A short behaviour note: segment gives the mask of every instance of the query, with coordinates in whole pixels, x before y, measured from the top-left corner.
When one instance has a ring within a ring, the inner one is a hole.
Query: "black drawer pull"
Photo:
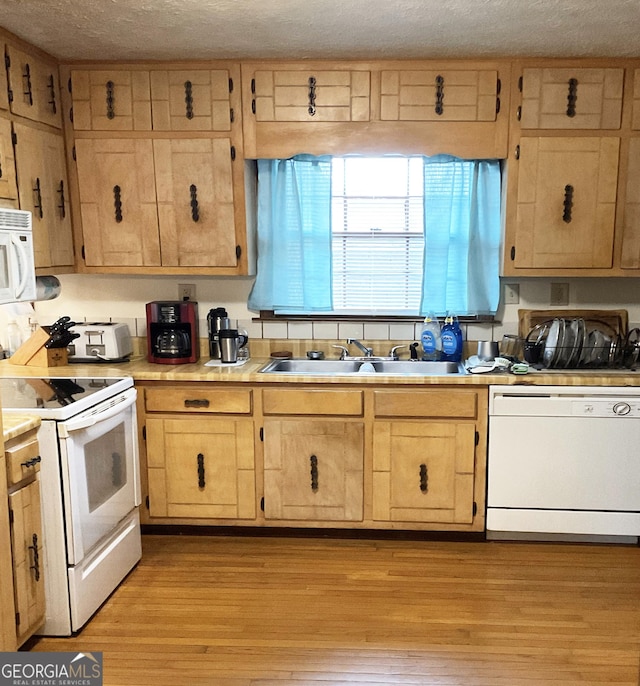
[[[195,184],[190,184],[190,202],[192,219],[195,223],[199,221],[199,208],[197,196],[197,188]]]
[[[60,197],[60,203],[57,208],[60,210],[60,218],[65,220],[66,214],[65,202],[64,187],[64,180],[60,180],[59,186],[57,192]]]
[[[574,78],[570,78],[568,83],[568,87],[567,106],[566,115],[569,117],[574,117],[576,114],[576,108],[577,94],[578,80]]]
[[[184,83],[185,95],[185,115],[187,119],[193,119],[194,115],[193,108],[193,101],[192,82],[188,80]]]
[[[573,197],[574,189],[572,185],[566,185],[564,189],[563,216],[562,218],[565,223],[570,223],[572,220]]]
[[[114,199],[114,207],[115,220],[118,224],[123,221],[122,205],[121,192],[121,188],[118,184],[113,187]]]
[[[33,106],[33,97],[31,80],[30,65],[26,62],[25,69],[23,75],[23,79],[25,82],[25,86],[26,90],[23,91],[23,95],[27,96],[29,106]]]
[[[111,120],[115,118],[115,108],[114,110],[115,94],[114,96],[115,85],[113,81],[109,80],[106,84],[106,114],[107,118]]]
[[[435,80],[435,87],[436,91],[435,96],[435,113],[438,115],[443,115],[444,85],[444,78],[440,75],[438,75]]]
[[[34,210],[37,210],[37,214],[41,220],[43,217],[43,211],[42,198],[40,178],[38,177],[35,182],[35,187],[32,189],[36,196],[36,200],[34,203]]]
[[[208,408],[211,402],[207,399],[185,399],[184,406],[188,408]]]
[[[309,93],[308,96],[308,112],[310,116],[314,116],[316,113],[316,103],[315,105],[316,97],[316,86],[317,82],[315,77],[311,76],[308,80]]]
[[[37,456],[26,461],[21,463],[21,466],[26,468],[30,468],[37,464],[41,462],[42,459],[40,455]]]
[[[55,80],[53,74],[50,74],[48,80],[47,85],[49,89],[50,95],[50,99],[48,103],[51,107],[52,114],[57,114],[56,94],[55,89]]]

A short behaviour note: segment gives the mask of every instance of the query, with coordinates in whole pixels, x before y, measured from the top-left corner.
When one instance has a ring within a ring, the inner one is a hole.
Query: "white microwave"
[[[27,211],[7,209],[0,209],[0,304],[27,301],[32,301],[36,299],[36,283],[32,227],[32,214]]]

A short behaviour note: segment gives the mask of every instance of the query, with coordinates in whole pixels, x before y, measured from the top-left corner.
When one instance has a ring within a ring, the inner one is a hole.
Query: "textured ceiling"
[[[407,58],[521,56],[631,56],[640,57],[640,0],[124,0],[0,0],[0,25],[55,56],[66,60],[264,58]]]

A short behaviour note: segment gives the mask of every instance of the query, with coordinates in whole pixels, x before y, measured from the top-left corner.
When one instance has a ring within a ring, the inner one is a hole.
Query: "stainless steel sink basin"
[[[366,374],[378,374],[404,376],[436,376],[466,373],[463,365],[455,362],[439,361],[391,360],[375,360],[371,361],[353,360],[334,360],[284,359],[271,361],[258,371],[262,373],[294,374],[303,375],[343,375]]]

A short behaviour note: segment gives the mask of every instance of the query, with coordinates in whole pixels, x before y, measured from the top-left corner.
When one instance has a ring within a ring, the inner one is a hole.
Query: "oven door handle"
[[[135,392],[121,402],[113,406],[102,412],[92,415],[69,420],[61,423],[61,427],[60,435],[65,436],[72,432],[88,428],[113,417],[120,413],[125,409],[135,403],[136,399],[136,394]]]

